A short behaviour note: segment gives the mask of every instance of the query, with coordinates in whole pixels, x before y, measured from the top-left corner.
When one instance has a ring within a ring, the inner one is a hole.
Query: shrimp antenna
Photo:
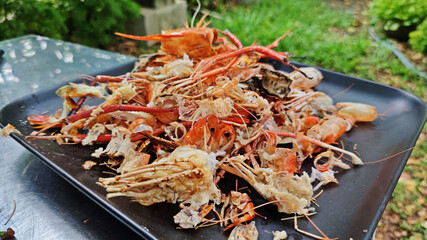
[[[290,63],[288,63],[288,66],[295,70],[299,72],[305,77],[309,79],[313,79],[313,77],[311,77],[307,76],[305,72],[301,71],[299,68],[294,65]],[[283,60],[286,61],[286,58]]]
[[[193,15],[191,23],[191,28],[195,27],[194,26],[194,23],[195,19],[199,12],[201,8],[201,4],[199,0],[197,0],[198,7],[197,8],[194,14]]]

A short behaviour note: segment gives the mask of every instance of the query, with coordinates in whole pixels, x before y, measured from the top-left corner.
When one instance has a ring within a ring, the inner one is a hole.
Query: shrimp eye
[[[215,131],[215,128],[211,127],[213,128],[210,128],[210,131],[213,132]]]
[[[232,135],[228,132],[227,132],[223,134],[225,135],[224,136],[227,138],[231,136]]]

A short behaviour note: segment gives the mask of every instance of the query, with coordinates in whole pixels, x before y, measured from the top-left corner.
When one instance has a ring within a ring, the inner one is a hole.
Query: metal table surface
[[[40,160],[11,138],[0,138],[0,231],[4,231],[8,226],[15,230],[15,239],[139,239],[138,235],[83,194],[49,168]],[[20,97],[39,91],[46,87],[63,83],[76,77],[76,74],[89,74],[103,71],[120,64],[128,63],[136,60],[135,58],[71,43],[61,41],[35,35],[29,35],[14,39],[0,41],[0,49],[6,51],[0,64],[0,108]],[[4,225],[11,214],[14,206],[14,200],[16,204],[15,213],[8,223]]]

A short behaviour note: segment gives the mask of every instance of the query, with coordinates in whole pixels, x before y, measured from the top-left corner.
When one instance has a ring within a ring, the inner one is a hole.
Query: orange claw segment
[[[242,193],[234,191],[231,191],[229,196],[228,197],[231,204],[228,210],[227,211],[226,217],[230,217],[228,218],[233,222],[229,226],[224,229],[224,231],[226,231],[231,228],[243,222],[251,221],[255,216],[255,212],[253,203],[252,203],[250,198],[246,193]]]
[[[249,119],[244,117],[230,117],[228,118],[223,119],[221,120],[231,122],[235,123],[240,124],[245,124],[249,123]]]
[[[335,142],[342,134],[344,134],[348,126],[347,122],[342,118],[338,117],[329,117],[331,118],[325,120],[314,126],[307,131],[307,136],[310,137],[316,138],[319,140],[328,144]]]
[[[111,105],[100,108],[102,109],[102,114],[118,111],[136,111],[154,113],[173,113],[178,114],[178,108],[162,108],[150,107],[142,106],[130,105],[126,105],[122,104],[124,105]],[[95,110],[91,109],[93,110],[89,110],[77,113],[66,118],[67,123],[68,122],[74,122],[81,119],[86,118],[91,116],[91,113]]]
[[[184,28],[173,30],[168,31],[164,31],[160,34],[147,36],[136,36],[127,34],[119,33],[115,33],[116,35],[136,40],[149,41],[157,41],[161,42],[161,51],[167,54],[182,57],[186,54],[192,59],[201,59],[206,58],[217,54],[213,48],[213,44],[216,40],[218,36],[218,32],[216,29],[203,27],[197,27],[195,28]]]
[[[305,124],[309,126],[310,127],[314,126],[315,125],[319,122],[319,117],[315,116],[307,116],[309,117],[305,117],[304,120]]]
[[[197,121],[187,133],[184,138],[184,144],[194,145],[198,148],[201,149],[210,144],[210,140],[211,138],[215,133],[216,132],[219,125],[219,118],[214,115],[208,115],[208,116],[204,118]]]
[[[226,231],[231,228],[243,222],[251,221],[254,218],[255,214],[245,214],[244,216],[240,218],[235,222],[230,225],[223,230]],[[251,202],[252,208],[254,207],[252,203]]]
[[[239,39],[232,33],[227,29],[221,32],[223,35],[227,36],[228,39],[239,49],[243,48],[243,45]]]
[[[52,118],[50,116],[42,115],[30,115],[28,116],[27,117],[27,121],[28,121],[30,125],[41,125],[51,123],[50,119]]]
[[[297,160],[296,154],[290,149],[284,148],[277,148],[275,153],[279,156],[274,160],[273,166],[273,170],[278,171],[285,171],[289,173],[294,174],[296,166]]]
[[[281,62],[286,65],[289,65],[289,61],[288,61],[287,57],[272,50],[262,46],[258,46],[254,45],[256,46],[252,46],[241,48],[237,50],[232,51],[216,55],[214,58],[210,59],[206,65],[205,65],[204,69],[208,69],[211,66],[216,62],[233,57],[236,57],[246,53],[255,52],[262,54],[266,57],[269,57],[277,60]]]

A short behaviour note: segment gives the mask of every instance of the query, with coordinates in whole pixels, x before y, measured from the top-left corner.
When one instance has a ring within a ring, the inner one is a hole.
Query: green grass
[[[290,34],[280,42],[277,51],[287,51],[292,56],[306,57],[306,59],[293,59],[298,61],[354,76],[384,83],[412,92],[421,98],[425,98],[425,81],[404,67],[391,51],[380,45],[370,38],[366,26],[357,27],[357,20],[351,13],[347,13],[341,9],[335,10],[328,5],[318,0],[302,0],[298,1],[282,0],[273,0],[269,1],[257,1],[249,7],[243,6],[236,6],[225,12],[220,12],[224,19],[212,19],[212,26],[221,30],[228,29],[238,37],[246,47],[256,41],[258,45],[268,45],[293,26],[294,28]]]

